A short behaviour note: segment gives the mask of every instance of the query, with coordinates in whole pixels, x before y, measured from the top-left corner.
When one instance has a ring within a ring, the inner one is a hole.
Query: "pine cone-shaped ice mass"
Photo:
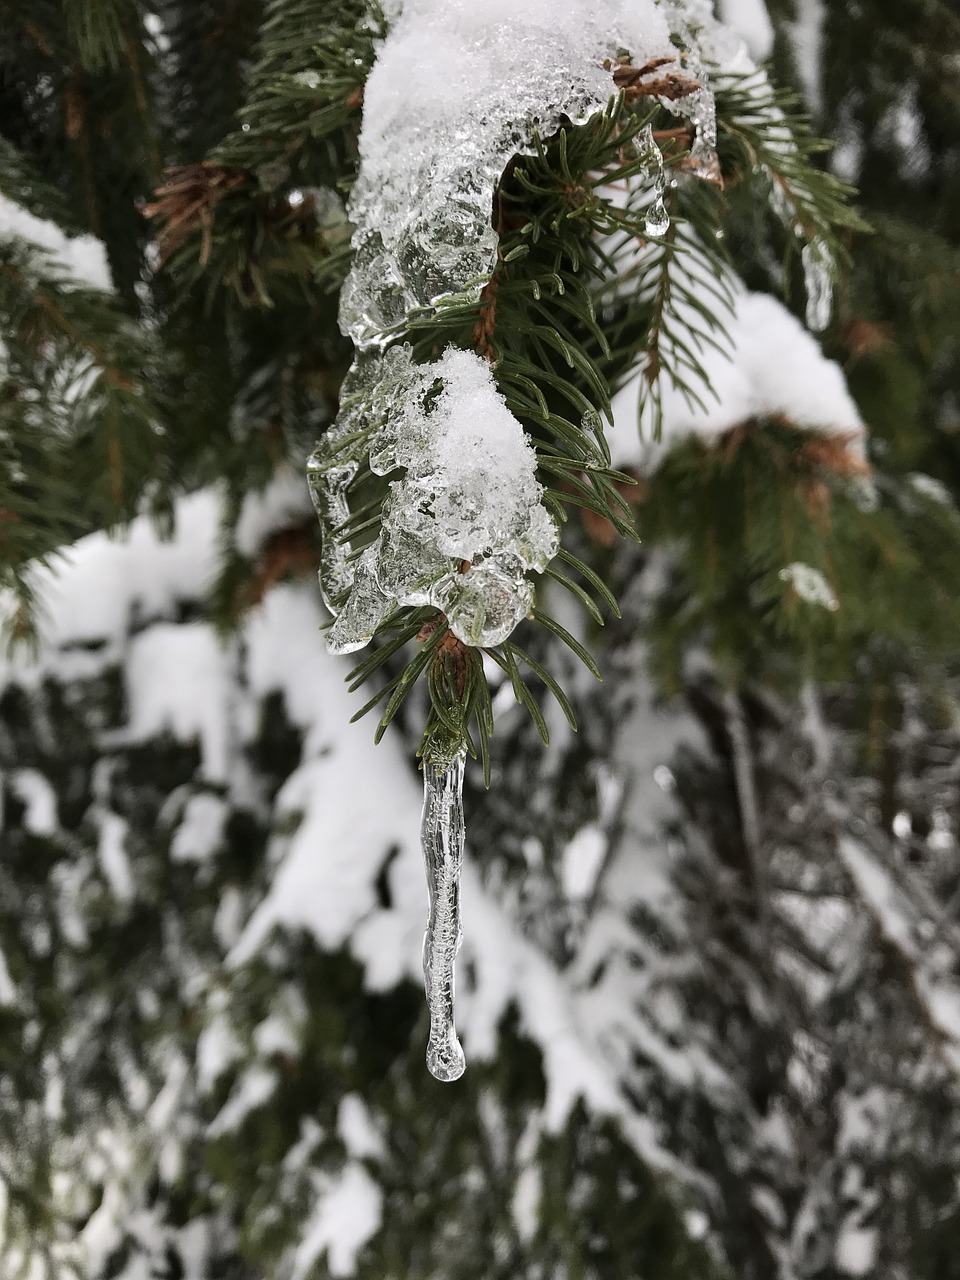
[[[327,638],[333,652],[347,652],[364,646],[397,605],[435,605],[447,615],[453,633],[469,645],[488,646],[504,641],[531,606],[534,591],[524,574],[543,571],[558,548],[558,533],[535,478],[535,455],[520,423],[507,409],[488,365],[476,354],[451,349],[431,364],[414,366],[408,349],[383,350],[411,312],[453,295],[477,297],[495,267],[497,240],[491,221],[492,194],[509,158],[556,130],[563,119],[582,121],[605,107],[616,87],[604,62],[628,49],[635,65],[677,56],[676,35],[688,51],[685,64],[704,85],[671,108],[692,118],[697,134],[694,151],[708,156],[716,136],[713,104],[685,17],[711,22],[694,1],[682,8],[644,0],[512,0],[406,0],[396,12],[365,89],[360,168],[350,203],[355,261],[341,294],[340,328],[357,342],[359,356],[344,386],[341,414],[311,460],[312,487],[325,536],[321,578],[325,599],[337,618]],[[378,475],[404,470],[390,485],[378,537],[359,554],[349,543],[350,487],[367,464]],[[662,168],[651,164],[651,209],[662,195]]]

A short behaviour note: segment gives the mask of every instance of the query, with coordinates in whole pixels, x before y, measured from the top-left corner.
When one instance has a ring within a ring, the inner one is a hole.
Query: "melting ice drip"
[[[421,842],[425,863],[429,896],[429,916],[423,944],[423,964],[425,991],[430,1018],[430,1030],[426,1059],[429,1071],[438,1080],[448,1082],[458,1079],[465,1070],[465,1057],[455,1029],[454,1014],[454,963],[462,941],[460,902],[460,876],[464,851],[465,829],[462,796],[465,756],[461,752],[448,764],[426,761],[424,765],[424,801],[421,829]]]

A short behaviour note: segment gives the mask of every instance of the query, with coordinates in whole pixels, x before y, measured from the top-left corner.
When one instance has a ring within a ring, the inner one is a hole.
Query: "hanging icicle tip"
[[[455,1027],[454,964],[462,939],[460,895],[460,879],[464,853],[465,829],[462,795],[465,753],[461,751],[447,762],[424,760],[424,801],[421,826],[421,840],[428,885],[429,911],[423,946],[423,965],[425,992],[430,1019],[430,1031],[426,1057],[428,1070],[438,1080],[448,1083],[458,1079],[465,1071],[465,1058]]]

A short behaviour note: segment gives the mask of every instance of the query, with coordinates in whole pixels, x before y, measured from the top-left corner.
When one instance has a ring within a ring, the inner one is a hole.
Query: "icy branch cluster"
[[[414,366],[409,349],[383,350],[410,314],[452,295],[478,297],[496,264],[497,236],[490,219],[495,188],[510,158],[567,121],[582,121],[606,106],[615,89],[609,63],[627,50],[638,68],[655,59],[680,60],[675,35],[688,51],[683,67],[702,84],[673,107],[692,120],[695,130],[694,157],[708,167],[713,161],[716,114],[686,15],[699,23],[707,15],[645,0],[576,0],[558,7],[550,0],[410,0],[392,8],[390,29],[365,88],[360,169],[350,202],[355,262],[341,294],[340,325],[360,349],[345,386],[340,417],[311,460],[312,489],[325,536],[321,581],[326,602],[337,617],[327,640],[334,653],[362,648],[397,605],[434,605],[447,615],[453,633],[469,645],[492,645],[504,641],[531,606],[533,591],[524,574],[545,569],[559,545],[555,522],[541,503],[533,449],[497,391],[490,368],[476,355],[450,349],[432,364]],[[377,538],[364,548],[351,545],[349,490],[367,466],[377,475],[405,472],[391,482]],[[662,166],[653,166],[654,200],[662,193]]]
[[[551,0],[493,0],[480,6],[471,0],[407,0],[380,53],[365,88],[360,170],[348,210],[356,227],[354,267],[341,295],[341,327],[362,346],[403,321],[410,311],[472,286],[478,293],[495,264],[497,237],[491,223],[492,193],[510,157],[530,146],[535,131],[548,138],[565,119],[581,122],[607,105],[615,86],[602,64],[627,48],[638,67],[653,57],[676,57],[665,12],[651,0],[578,0],[558,6]]]
[[[346,491],[366,453],[371,471],[384,477],[402,468],[405,476],[392,482],[383,507],[380,534],[355,560],[345,544],[332,536],[325,537],[320,582],[329,607],[340,610],[327,638],[330,651],[343,654],[364,646],[398,605],[434,605],[446,614],[453,633],[469,645],[490,646],[505,639],[531,607],[533,590],[523,575],[527,569],[542,572],[558,550],[556,522],[539,501],[542,490],[535,477],[536,456],[522,428],[497,391],[490,366],[477,355],[451,348],[434,364],[414,365],[409,346],[398,346],[383,354],[360,356],[343,385],[341,417],[311,459],[310,472],[315,501],[321,520],[331,532],[348,519]],[[337,452],[337,447],[376,422],[376,431]]]

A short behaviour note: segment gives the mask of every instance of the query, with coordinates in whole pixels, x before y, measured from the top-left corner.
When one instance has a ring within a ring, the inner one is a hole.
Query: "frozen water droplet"
[[[492,647],[503,642],[528,613],[533,601],[533,587],[523,576],[521,562],[514,557],[503,558],[513,560],[513,565],[507,568],[493,560],[473,567],[467,573],[455,575],[442,605],[453,633],[466,644],[476,647]]]
[[[648,125],[639,133],[636,145],[638,153],[652,172],[653,181],[649,207],[645,217],[645,229],[650,236],[663,236],[669,228],[670,220],[664,202],[666,179],[662,154],[653,135],[652,127]]]
[[[806,320],[808,327],[815,332],[822,332],[829,323],[832,311],[833,298],[832,263],[829,252],[821,241],[815,240],[806,244],[801,251],[801,258],[807,295]]]
[[[645,218],[645,230],[651,237],[663,237],[670,228],[670,218],[662,198],[658,198]]]
[[[355,569],[349,597],[327,634],[327,647],[331,653],[341,655],[356,651],[368,643],[396,606],[396,600],[385,595],[379,584],[374,566],[375,548],[368,548],[359,559]]]
[[[461,941],[460,877],[464,852],[465,830],[462,796],[465,754],[461,752],[448,763],[424,761],[424,801],[421,826],[421,842],[425,865],[429,898],[429,915],[423,943],[423,966],[425,991],[430,1020],[430,1031],[426,1058],[429,1071],[436,1079],[447,1082],[459,1079],[465,1068],[465,1057],[455,1030],[454,963]]]

